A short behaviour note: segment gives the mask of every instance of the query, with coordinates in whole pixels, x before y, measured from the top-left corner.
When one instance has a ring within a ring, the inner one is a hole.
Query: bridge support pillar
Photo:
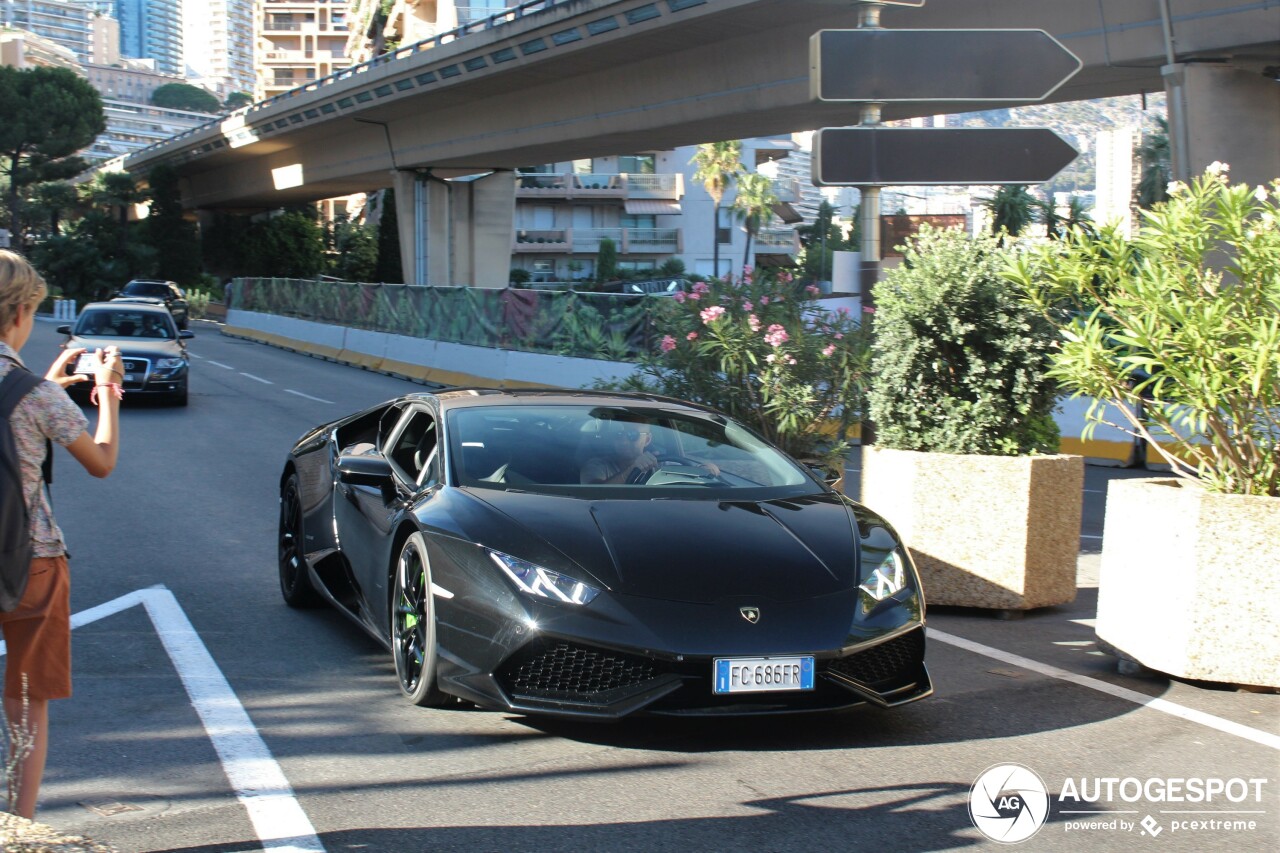
[[[1231,183],[1264,184],[1280,176],[1280,84],[1256,71],[1215,63],[1182,63],[1162,68],[1170,101],[1170,132],[1175,178],[1186,181],[1200,175],[1214,160],[1229,164]],[[1182,109],[1181,124],[1177,113],[1180,105]],[[1181,93],[1181,105],[1176,101]]]
[[[406,282],[420,284],[474,286],[500,288],[508,285],[515,210],[515,175],[510,172],[497,172],[478,178],[444,180],[424,171],[400,171],[395,174],[395,189],[403,274]]]

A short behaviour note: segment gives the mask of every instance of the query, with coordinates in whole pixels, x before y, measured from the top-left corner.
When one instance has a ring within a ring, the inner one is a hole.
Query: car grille
[[[127,358],[123,360],[123,365],[126,372],[133,373],[145,373],[147,369],[148,364],[145,360],[131,359]]]
[[[896,683],[913,680],[920,669],[924,651],[924,633],[922,627],[841,659],[831,661],[828,666],[829,671],[874,688],[891,687]]]
[[[660,674],[652,662],[640,657],[562,642],[554,643],[533,643],[518,652],[498,673],[499,679],[511,695],[553,698],[569,698],[584,701],[647,684]]]

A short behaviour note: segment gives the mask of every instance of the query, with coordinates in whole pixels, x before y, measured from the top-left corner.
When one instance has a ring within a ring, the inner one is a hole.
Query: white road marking
[[[333,404],[333,402],[325,399],[316,397],[291,389],[284,389],[286,393],[288,393],[311,400],[329,404]]]
[[[192,358],[199,359],[203,360],[206,357],[188,351],[188,356]]]
[[[240,376],[241,375],[261,383],[269,385],[275,384],[271,381],[245,372],[240,372]]]
[[[225,369],[231,370],[235,370],[235,368],[229,365],[213,360],[208,360],[209,364]]]
[[[244,805],[264,850],[282,853],[324,853],[324,848],[284,774],[171,591],[162,586],[136,591],[71,617],[74,629],[140,604],[144,606],[222,763],[224,772],[239,801]],[[0,642],[0,656],[5,652],[4,644]]]
[[[1081,534],[1079,538],[1085,539],[1098,540],[1102,540],[1104,536],[1098,535],[1091,535]]]
[[[927,632],[929,638],[987,657],[1081,686],[1232,735],[1250,740],[1280,751],[1280,736],[1240,724],[1233,721],[1183,706],[1176,703],[1085,676],[940,631],[928,627]]]

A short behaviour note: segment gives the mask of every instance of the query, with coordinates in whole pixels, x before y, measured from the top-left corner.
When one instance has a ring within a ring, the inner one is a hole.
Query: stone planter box
[[[1075,599],[1085,460],[1078,456],[1004,457],[927,453],[871,447],[863,449],[861,502],[886,518],[903,538],[921,574],[927,603],[1009,610],[1024,610],[1068,603]]]
[[[1240,685],[1280,688],[1280,498],[1215,494],[1170,478],[1111,482],[1107,497],[1096,631],[1101,646],[1147,668],[1178,677]]]

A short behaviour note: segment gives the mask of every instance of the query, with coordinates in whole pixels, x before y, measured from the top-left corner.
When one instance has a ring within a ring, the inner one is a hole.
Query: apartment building
[[[184,60],[188,77],[224,99],[233,92],[254,93],[256,80],[255,0],[201,0],[201,2],[188,2],[184,8]]]
[[[260,100],[274,96],[317,79],[325,77],[349,65],[347,50],[348,30],[348,10],[346,0],[259,0],[259,38],[256,60],[257,71],[255,97]]]
[[[26,30],[12,28],[0,23],[0,66],[14,67],[21,70],[38,67],[51,67],[71,70],[80,75],[84,73],[73,51],[65,46],[45,37]]]
[[[156,70],[170,74],[180,75],[185,73],[183,15],[183,0],[116,0],[115,15],[120,25],[120,48],[123,56],[154,61]]]
[[[98,16],[88,7],[80,3],[67,0],[0,0],[0,25],[30,32],[70,49],[78,61],[89,61],[92,55],[93,35],[93,19]]]
[[[686,272],[708,275],[736,272],[743,266],[788,266],[800,247],[793,223],[800,220],[790,206],[800,198],[800,182],[786,177],[774,179],[776,219],[755,235],[748,254],[746,231],[735,222],[731,209],[733,190],[723,198],[717,225],[713,202],[703,187],[694,180],[695,167],[690,164],[697,147],[689,146],[676,149],[590,159],[525,168],[518,175],[512,267],[529,271],[532,282],[560,282],[593,279],[601,242],[607,238],[616,246],[619,270],[657,275],[668,261],[679,260]],[[787,136],[743,141],[743,163],[762,166],[787,156],[794,147]],[[716,241],[719,245],[719,270],[714,269]]]

